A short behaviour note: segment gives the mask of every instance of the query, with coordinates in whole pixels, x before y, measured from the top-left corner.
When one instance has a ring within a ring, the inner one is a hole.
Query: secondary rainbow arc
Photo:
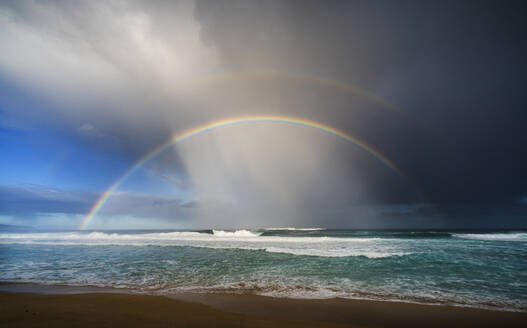
[[[396,114],[407,122],[429,134],[431,127],[427,124],[390,103],[378,95],[352,84],[336,79],[328,78],[320,76],[297,72],[273,69],[247,69],[249,70],[232,71],[209,76],[205,78],[192,81],[190,85],[198,87],[198,91],[204,86],[212,83],[233,80],[242,80],[253,81],[261,79],[273,79],[273,78],[304,82],[329,88],[341,92],[352,94],[366,100],[374,104],[378,105],[378,109],[385,110]]]
[[[98,198],[78,228],[82,230],[90,223],[113,193],[117,190],[121,183],[125,180],[144,164],[168,148],[175,144],[202,133],[214,130],[218,128],[231,126],[255,122],[272,122],[288,124],[314,128],[349,141],[367,152],[379,160],[388,167],[396,172],[401,176],[407,178],[393,162],[376,150],[362,141],[336,128],[317,122],[299,118],[284,116],[243,116],[215,121],[195,127],[175,135],[166,142],[160,145],[144,156],[140,159],[118,179],[110,185],[108,189]]]

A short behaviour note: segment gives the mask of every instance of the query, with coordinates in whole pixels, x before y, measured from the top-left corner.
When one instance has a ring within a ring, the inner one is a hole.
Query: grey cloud
[[[35,185],[16,186],[2,185],[0,188],[0,212],[4,215],[17,215],[26,217],[30,217],[38,213],[56,213],[79,214],[87,213],[97,197],[96,193],[83,191],[66,191],[58,189]]]
[[[357,101],[356,97],[342,102],[350,107],[359,106],[361,111],[331,110],[339,101],[334,99],[323,101],[324,111],[314,112],[319,117],[328,117],[368,142],[372,142],[395,162],[436,202],[484,202],[498,198],[504,200],[518,197],[524,187],[518,182],[527,178],[523,169],[527,160],[523,146],[527,138],[523,127],[527,119],[524,108],[527,100],[521,88],[525,81],[527,47],[522,33],[527,28],[525,18],[527,8],[522,1],[497,2],[421,1],[267,1],[258,3],[225,0],[212,2],[198,0],[195,13],[202,26],[201,36],[204,41],[218,47],[225,63],[236,69],[264,67],[328,77],[363,88],[382,97],[420,124],[422,129],[406,124],[399,116],[380,111],[376,115],[364,110],[369,105]],[[390,185],[383,183],[380,189]]]
[[[36,217],[40,217],[44,215],[62,214],[79,215],[83,217],[89,212],[96,200],[100,197],[100,193],[78,190],[65,190],[36,185],[13,186],[4,185],[0,187],[0,215],[13,215],[29,221]],[[192,214],[191,210],[199,203],[194,201],[143,194],[117,192],[111,196],[98,215],[102,217],[109,216],[124,216],[155,220],[163,220],[174,224],[187,221]]]
[[[195,213],[192,212],[192,208],[189,204],[189,200],[156,196],[145,194],[137,194],[131,193],[119,192],[112,195],[98,215],[103,216],[118,216],[123,215],[140,218],[162,220],[175,224],[188,221]]]

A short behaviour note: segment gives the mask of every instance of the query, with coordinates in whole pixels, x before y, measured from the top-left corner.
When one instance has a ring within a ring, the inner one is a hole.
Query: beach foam
[[[284,227],[282,228],[264,228],[261,230],[272,231],[318,231],[327,230],[324,228],[300,228],[288,227]]]
[[[239,237],[256,237],[260,236],[263,232],[256,232],[244,229],[244,230],[227,231],[223,230],[212,230],[214,236],[223,237],[234,237],[232,238]]]
[[[520,241],[527,242],[527,233],[480,233],[472,233],[468,234],[455,234],[456,237],[468,239],[484,240],[499,241]]]
[[[329,257],[363,256],[373,258],[378,258],[409,254],[377,238],[348,238],[326,237],[261,236],[261,232],[255,232],[247,230],[237,230],[233,231],[213,230],[213,234],[197,232],[173,232],[130,234],[95,232],[86,233],[78,232],[49,233],[11,234],[0,234],[0,244],[38,244],[72,246],[76,245],[83,246],[108,246],[112,245],[129,246],[183,246],[222,249],[262,250],[267,252],[297,255]]]

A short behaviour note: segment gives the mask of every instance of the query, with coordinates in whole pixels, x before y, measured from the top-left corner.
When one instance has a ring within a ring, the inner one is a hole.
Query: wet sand
[[[119,294],[114,290],[85,289],[79,288],[72,290],[66,287],[62,290],[51,287],[35,288],[38,293],[16,292],[0,291],[0,326],[5,327],[524,327],[527,323],[527,313],[495,311],[456,307],[411,304],[405,303],[334,299],[326,300],[310,300],[280,299],[260,296],[223,294],[180,294],[171,297],[127,294]]]

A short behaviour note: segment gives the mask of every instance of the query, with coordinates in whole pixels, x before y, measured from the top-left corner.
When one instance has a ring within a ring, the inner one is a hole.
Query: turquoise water
[[[279,297],[308,298],[329,298],[334,297],[394,300],[422,303],[447,304],[509,310],[527,311],[527,232],[474,232],[464,231],[442,232],[318,230],[274,230],[246,231],[170,231],[63,232],[47,233],[0,233],[0,281],[7,281],[114,287],[132,289],[137,291],[164,294],[183,292],[218,292],[249,293]]]

